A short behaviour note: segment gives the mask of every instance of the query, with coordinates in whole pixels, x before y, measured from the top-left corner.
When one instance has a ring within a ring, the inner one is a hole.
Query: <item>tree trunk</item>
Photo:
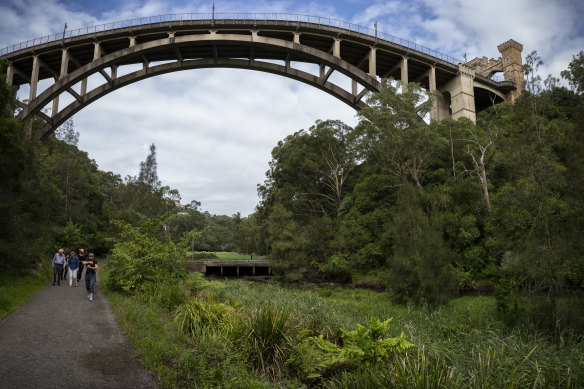
[[[486,171],[484,163],[484,154],[483,154],[480,159],[480,180],[482,185],[485,202],[486,208],[487,208],[487,212],[490,213],[491,211],[491,207],[489,195],[487,182]]]

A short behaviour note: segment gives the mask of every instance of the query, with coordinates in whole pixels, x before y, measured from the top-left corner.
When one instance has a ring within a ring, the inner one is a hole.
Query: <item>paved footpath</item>
[[[7,317],[0,321],[0,388],[156,388],[156,380],[137,359],[129,342],[121,332],[110,309],[108,302],[97,286],[93,302],[88,302],[83,280],[78,287],[69,288],[68,281],[61,282],[61,286],[52,286],[50,282],[44,287],[24,305]]]

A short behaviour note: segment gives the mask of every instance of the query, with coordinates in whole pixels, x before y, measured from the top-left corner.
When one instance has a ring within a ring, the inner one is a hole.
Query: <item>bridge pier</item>
[[[463,64],[459,64],[457,75],[446,83],[441,89],[442,93],[447,92],[449,93],[451,102],[451,115],[452,119],[456,120],[460,118],[465,117],[474,122],[476,121],[475,99],[474,92],[474,86],[473,82],[475,75],[475,71]],[[445,111],[445,103],[440,113],[439,118]]]
[[[39,57],[38,55],[34,55],[33,58],[33,62],[30,80],[29,102],[30,101],[32,101],[36,96],[38,82],[40,66]]]
[[[376,76],[376,48],[372,47],[370,48],[369,57],[369,75],[375,78]]]

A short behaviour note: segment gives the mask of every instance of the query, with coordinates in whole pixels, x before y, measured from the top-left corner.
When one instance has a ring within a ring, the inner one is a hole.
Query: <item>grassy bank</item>
[[[559,336],[552,338],[532,328],[508,328],[496,318],[494,300],[489,297],[468,297],[457,299],[438,309],[391,304],[387,294],[368,290],[329,288],[287,288],[274,284],[264,284],[233,280],[207,282],[194,275],[183,284],[157,286],[134,296],[107,292],[120,325],[128,335],[146,365],[157,374],[163,387],[393,387],[444,387],[449,388],[552,387],[575,388],[584,386],[584,344],[582,335],[566,331]],[[372,315],[382,320],[393,317],[388,333],[382,336],[395,340],[403,332],[406,339],[416,345],[405,352],[392,352],[385,358],[375,357],[368,363],[358,351],[367,348],[358,342],[352,352],[336,354],[330,345],[328,357],[315,347],[315,337],[321,335],[321,341],[341,346],[347,339],[345,331],[367,327]]]
[[[52,278],[52,271],[50,267],[46,267],[40,271],[16,271],[11,269],[0,272],[0,319],[4,318],[23,304],[42,287],[48,283]]]

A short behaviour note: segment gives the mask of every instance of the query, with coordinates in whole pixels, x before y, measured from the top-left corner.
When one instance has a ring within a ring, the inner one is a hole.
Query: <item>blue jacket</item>
[[[70,270],[74,270],[78,268],[79,266],[79,259],[76,255],[75,257],[70,257],[69,260],[69,268]]]

